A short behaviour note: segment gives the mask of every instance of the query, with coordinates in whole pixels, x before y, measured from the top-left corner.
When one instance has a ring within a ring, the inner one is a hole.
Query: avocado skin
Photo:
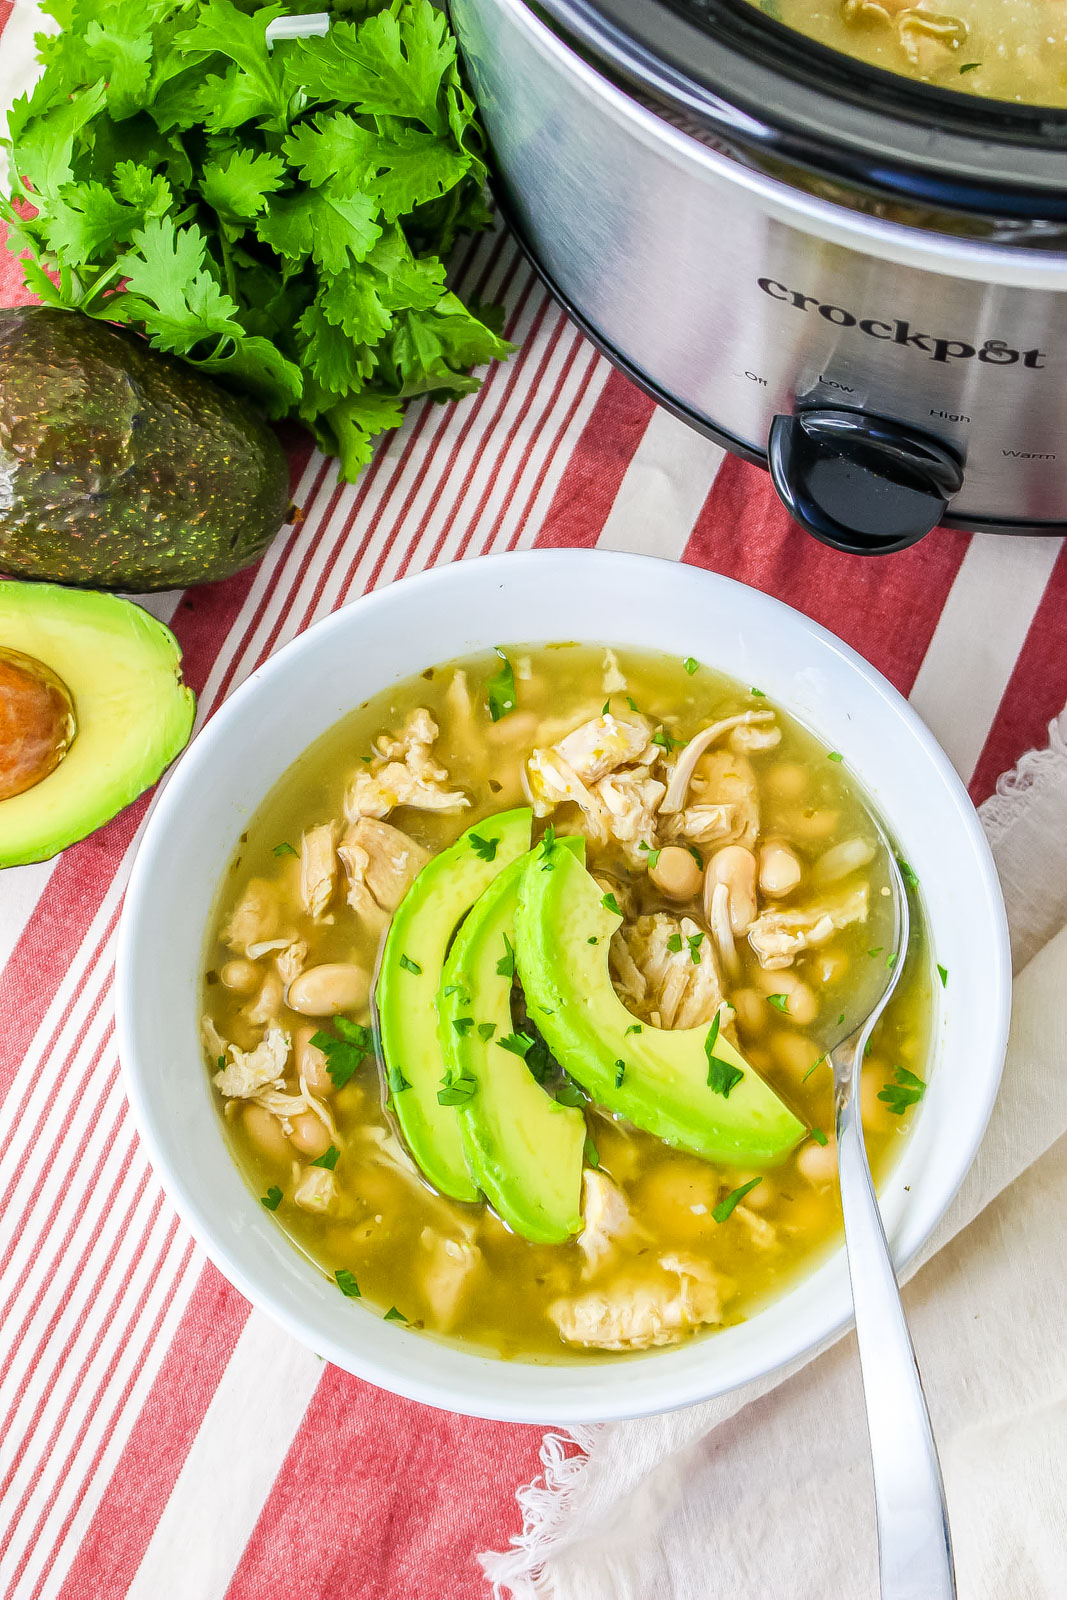
[[[73,311],[39,306],[0,308],[0,571],[74,585],[140,591],[173,588],[227,577],[257,560],[287,518],[290,505],[286,456],[271,428],[248,402],[197,373],[191,366],[155,351],[139,336]]]

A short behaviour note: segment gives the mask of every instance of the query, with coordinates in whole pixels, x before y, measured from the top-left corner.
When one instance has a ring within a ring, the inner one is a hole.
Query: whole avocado
[[[275,434],[252,405],[127,331],[68,310],[38,306],[0,308],[0,572],[76,585],[138,591],[174,588],[227,577],[257,560],[290,513],[287,461]]]

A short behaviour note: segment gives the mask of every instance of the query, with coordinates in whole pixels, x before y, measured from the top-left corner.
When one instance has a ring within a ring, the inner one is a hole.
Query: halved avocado
[[[558,1062],[598,1103],[655,1135],[711,1161],[736,1165],[773,1164],[783,1160],[807,1129],[724,1037],[709,1040],[709,1026],[666,1031],[635,1020],[615,994],[609,971],[609,944],[622,919],[604,905],[601,889],[574,855],[556,845],[547,864],[540,848],[522,877],[516,921],[516,959],[528,1006]],[[709,1087],[708,1043],[715,1058],[737,1068],[742,1075],[725,1096]]]
[[[481,894],[506,866],[530,849],[532,811],[520,808],[476,823],[422,869],[393,916],[382,957],[376,988],[381,1045],[388,1071],[393,1106],[413,1158],[437,1190],[457,1200],[476,1201],[480,1193],[470,1175],[454,1107],[438,1101],[445,1070],[438,1039],[436,1002],[446,955],[457,926]]]
[[[537,1083],[524,1059],[501,1044],[512,1034],[511,1000],[515,919],[520,884],[530,858],[525,856],[513,862],[481,896],[457,934],[444,969],[438,1002],[441,1054],[454,1082],[474,1086],[469,1098],[456,1106],[456,1114],[472,1176],[499,1215],[521,1236],[535,1242],[560,1243],[580,1232],[583,1151],[587,1128],[582,1110],[558,1102]]]
[[[46,859],[97,829],[152,785],[188,741],[195,711],[194,694],[181,680],[179,647],[171,631],[139,606],[113,595],[17,581],[0,581],[0,793],[0,868]]]

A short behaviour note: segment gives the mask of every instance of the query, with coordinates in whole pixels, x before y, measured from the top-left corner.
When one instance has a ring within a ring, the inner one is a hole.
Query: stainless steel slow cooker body
[[[986,185],[987,209],[1007,218],[1000,233],[1021,227],[1023,244],[951,234],[937,227],[907,226],[819,196],[695,137],[645,102],[628,78],[559,27],[560,0],[548,0],[539,15],[523,0],[451,0],[452,16],[493,149],[502,205],[545,281],[603,349],[662,402],[742,455],[770,464],[779,491],[797,518],[830,544],[864,553],[903,548],[939,521],[985,531],[1067,534],[1067,252],[1033,247],[1025,216],[1067,218],[1067,190],[1041,203],[1041,163],[1032,177],[1021,152],[1001,149],[1002,181]],[[755,140],[764,119],[717,100],[741,146],[750,122]],[[674,65],[671,103],[684,110],[686,83]],[[1025,173],[1029,192],[1007,195],[1013,164]],[[922,128],[908,125],[907,136],[922,146]]]

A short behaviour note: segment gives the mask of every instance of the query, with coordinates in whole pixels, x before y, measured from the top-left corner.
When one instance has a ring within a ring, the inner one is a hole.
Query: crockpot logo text
[[[761,290],[770,297],[806,312],[813,311],[835,326],[855,328],[870,337],[923,351],[932,360],[944,363],[974,358],[983,363],[1005,366],[1020,362],[1026,368],[1043,369],[1046,354],[1037,348],[1020,352],[1000,340],[988,340],[979,348],[965,341],[935,337],[924,332],[913,332],[909,323],[900,319],[889,321],[872,318],[859,318],[843,307],[821,302],[816,296],[804,294],[770,278],[763,277],[757,280]]]

